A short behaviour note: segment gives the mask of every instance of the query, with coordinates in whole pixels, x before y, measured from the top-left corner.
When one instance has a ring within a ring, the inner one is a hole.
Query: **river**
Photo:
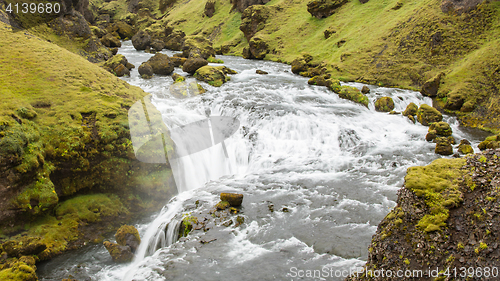
[[[131,42],[126,41],[119,50],[136,68],[124,80],[143,89],[153,95],[152,102],[161,113],[166,124],[171,128],[205,119],[208,108],[213,116],[227,116],[237,118],[241,124],[239,130],[225,141],[228,157],[227,159],[220,144],[182,159],[187,185],[186,190],[170,201],[158,214],[135,223],[143,238],[142,251],[134,262],[122,265],[113,263],[103,245],[90,245],[82,249],[65,254],[38,266],[39,280],[59,280],[70,277],[81,280],[320,280],[297,276],[299,270],[321,270],[326,280],[340,280],[344,278],[332,276],[336,270],[346,270],[363,265],[367,258],[369,244],[378,224],[395,205],[397,190],[402,187],[406,170],[409,166],[424,165],[439,157],[434,152],[434,144],[424,141],[428,127],[413,123],[403,116],[376,112],[373,105],[377,97],[388,96],[393,97],[396,111],[402,112],[410,102],[432,104],[431,100],[414,91],[370,86],[369,108],[342,99],[325,87],[309,86],[306,78],[291,73],[288,65],[266,61],[246,60],[238,57],[218,56],[226,66],[236,71],[229,82],[218,88],[201,82],[207,93],[182,99],[174,98],[168,90],[173,81],[168,75],[145,80],[139,77],[136,67],[153,55],[133,49]],[[192,237],[148,253],[145,245],[150,241],[154,244],[161,230],[171,219],[180,220],[186,213],[207,213],[218,201],[219,194],[226,191],[245,194],[241,212],[246,221],[239,227],[215,227],[205,234],[217,238],[212,242],[202,245],[197,237]],[[466,137],[476,149],[479,139],[460,127],[454,117],[445,116],[445,121],[450,122],[457,142]],[[268,71],[268,75],[255,74],[257,69]],[[361,83],[342,83],[361,88]],[[175,72],[187,75],[176,68]],[[186,81],[196,81],[191,76]]]

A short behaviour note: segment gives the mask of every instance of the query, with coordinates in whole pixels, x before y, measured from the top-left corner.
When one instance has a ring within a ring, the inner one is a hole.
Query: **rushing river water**
[[[397,190],[402,187],[406,169],[411,166],[427,164],[438,157],[434,152],[434,144],[424,141],[428,127],[413,123],[403,116],[376,112],[373,104],[377,97],[390,96],[395,102],[397,111],[403,111],[410,102],[431,104],[432,100],[412,91],[371,86],[369,109],[341,98],[326,88],[307,85],[307,78],[292,74],[288,65],[264,61],[246,60],[237,57],[219,56],[229,68],[236,70],[239,74],[231,75],[231,81],[218,88],[201,83],[208,91],[204,94],[183,99],[173,97],[168,90],[173,81],[169,76],[145,80],[139,77],[136,67],[153,55],[136,51],[129,42],[124,42],[120,51],[136,68],[124,80],[153,94],[153,103],[162,114],[165,122],[170,128],[205,119],[207,107],[213,115],[235,117],[240,121],[240,129],[225,142],[228,155],[226,159],[221,144],[182,159],[188,189],[171,200],[161,212],[136,224],[143,240],[137,259],[129,264],[114,264],[103,245],[93,245],[61,256],[39,266],[39,280],[59,280],[70,277],[80,280],[313,280],[294,276],[297,270],[344,270],[363,265],[367,257],[369,244],[378,224],[395,204]],[[147,247],[148,241],[155,245],[159,230],[172,220],[180,220],[183,213],[205,213],[217,203],[219,193],[227,191],[245,194],[241,210],[246,222],[238,227],[216,227],[209,231],[216,240],[207,244],[200,244],[199,238],[189,237],[148,254]],[[444,117],[452,126],[456,140],[468,138],[476,148],[479,140],[461,129],[453,117]],[[268,75],[255,74],[256,69],[267,71]],[[329,277],[325,280],[340,280],[343,278]],[[361,88],[362,84],[346,83]],[[175,72],[185,75],[179,68]],[[189,76],[188,82],[196,80]]]

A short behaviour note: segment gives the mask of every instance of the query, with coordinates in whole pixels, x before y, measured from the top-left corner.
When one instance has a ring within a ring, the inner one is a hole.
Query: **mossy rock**
[[[121,214],[129,214],[128,210],[116,195],[96,194],[90,195],[81,195],[65,201],[56,208],[55,213],[58,218],[71,217],[79,221],[93,222],[100,221],[103,216],[117,216]]]
[[[453,148],[448,138],[444,137],[438,137],[434,139],[436,143],[435,152],[436,154],[448,156],[453,154]]]
[[[185,81],[185,77],[179,74],[175,73],[173,73],[171,77],[173,78],[171,79],[175,82],[174,83],[184,82]]]
[[[414,116],[416,115],[418,110],[418,106],[414,103],[412,101],[406,108],[402,114],[404,115],[402,116]]]
[[[427,134],[426,135],[426,141],[430,142],[434,140],[437,136],[437,132],[434,130],[429,130]]]
[[[216,204],[215,208],[218,210],[224,210],[230,207],[231,206],[229,202],[225,201],[220,201],[220,202]]]
[[[256,36],[252,37],[249,43],[249,50],[251,54],[251,57],[257,59],[264,59],[265,57],[269,52],[269,46],[265,38],[260,37]]]
[[[142,30],[141,30],[135,34],[132,38],[132,43],[135,49],[138,50],[145,50],[150,46],[151,42],[151,37],[146,31]]]
[[[347,0],[314,0],[307,3],[307,11],[313,16],[319,19],[328,17],[334,13],[337,9],[349,1]]]
[[[495,135],[497,136],[492,136],[488,137],[478,145],[478,147],[480,150],[493,149],[500,148],[500,135]]]
[[[134,226],[128,225],[124,225],[119,228],[115,234],[115,238],[118,244],[122,246],[129,246],[132,252],[135,252],[139,246],[141,239],[138,231]]]
[[[108,251],[111,256],[113,261],[119,263],[124,263],[132,261],[134,256],[129,246],[124,246],[114,243],[107,241],[103,242],[103,244]]]
[[[121,55],[122,54],[118,54],[116,55],[115,55],[109,59],[104,63],[104,68],[113,70],[120,65],[126,66],[128,62],[128,61],[125,56]]]
[[[231,193],[221,193],[220,196],[221,201],[223,202],[225,201],[229,203],[231,207],[240,207],[242,203],[243,199],[243,194]]]
[[[474,151],[469,141],[465,139],[462,139],[458,147],[458,152],[459,152],[466,155],[469,154],[473,154],[474,152]]]
[[[184,38],[184,41],[182,47],[183,57],[188,58],[198,58],[207,59],[212,56],[213,58],[216,55],[211,42],[204,37],[196,36],[189,36]]]
[[[198,68],[208,65],[208,61],[202,58],[188,58],[183,65],[183,68],[182,66],[183,71],[189,73],[194,74]]]
[[[308,80],[308,84],[310,85],[325,86],[329,88],[331,88],[333,84],[338,84],[339,88],[340,86],[340,82],[337,80],[335,80],[330,78],[330,75],[318,75],[320,76],[315,76]]]
[[[409,167],[405,179],[405,187],[416,194],[415,195],[424,199],[427,206],[432,211],[424,215],[416,225],[425,232],[441,231],[446,226],[446,222],[449,216],[449,209],[460,205],[463,200],[463,195],[459,190],[457,179],[461,178],[465,172],[462,168],[466,162],[464,159],[437,159],[427,166]]]
[[[152,67],[152,69],[154,74],[163,75],[167,75],[171,74],[174,70],[174,63],[171,61],[169,56],[164,54],[158,53],[157,53],[146,62]]]
[[[23,258],[10,260],[6,263],[2,264],[0,271],[0,280],[19,281],[37,281],[38,279],[36,273],[36,268],[33,257],[21,257]]]
[[[243,11],[241,17],[241,23],[239,28],[243,33],[248,42],[258,31],[264,29],[266,22],[271,15],[273,8],[268,6],[252,5]]]
[[[301,57],[296,59],[291,63],[291,69],[292,73],[296,74],[300,74],[301,72],[305,72],[308,70],[308,66],[305,60]]]
[[[149,63],[145,62],[144,62],[139,66],[138,71],[141,76],[141,77],[146,78],[151,78],[153,75],[154,74],[153,69]]]
[[[28,237],[20,237],[19,239],[15,240],[8,241],[2,244],[2,249],[11,257],[17,257],[26,256],[37,255],[44,251],[47,247],[41,240],[41,238],[35,237]]]
[[[370,91],[369,87],[368,87],[365,85],[364,85],[361,90],[362,93],[366,95],[366,94],[370,93]]]
[[[417,118],[418,122],[425,126],[429,126],[431,123],[438,122],[442,121],[443,117],[441,113],[436,109],[426,104],[422,104],[424,105],[421,105],[417,112]]]
[[[229,79],[226,75],[225,76],[224,70],[218,67],[215,67],[207,65],[197,69],[194,75],[195,78],[201,81],[207,82],[209,84],[213,86],[218,87],[222,86],[222,84],[230,80]]]
[[[438,92],[441,79],[444,77],[444,73],[442,72],[435,76],[424,83],[421,90],[422,95],[432,97],[436,97]]]
[[[368,97],[367,97],[360,92],[357,88],[348,86],[342,86],[339,93],[338,93],[340,98],[347,99],[363,105],[368,108],[368,101],[369,103]]]
[[[390,97],[382,97],[378,99],[377,99],[375,103],[375,110],[381,112],[389,112],[393,110],[395,105],[393,99]]]
[[[452,110],[460,110],[464,104],[466,95],[463,94],[459,92],[452,92],[447,95],[447,97],[446,102],[444,106],[445,109]]]
[[[442,121],[440,122],[436,122],[431,124],[428,131],[435,130],[437,135],[442,136],[451,136],[452,134],[452,130],[450,126],[447,122]]]
[[[104,46],[112,48],[115,47],[121,47],[121,43],[119,39],[112,35],[113,34],[108,33],[100,39],[100,41]]]

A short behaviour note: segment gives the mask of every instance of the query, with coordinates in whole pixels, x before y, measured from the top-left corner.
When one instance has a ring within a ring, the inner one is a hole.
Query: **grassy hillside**
[[[321,19],[312,16],[307,10],[308,1],[274,0],[266,4],[265,21],[261,21],[254,37],[260,38],[269,45],[269,52],[265,59],[289,63],[302,54],[307,53],[313,56],[314,62],[319,63],[334,77],[345,80],[400,87],[419,90],[423,83],[441,72],[446,74],[442,80],[438,99],[443,107],[450,97],[459,98],[464,106],[452,111],[459,115],[464,123],[470,126],[482,126],[494,131],[500,129],[500,122],[498,118],[500,78],[498,51],[500,28],[500,2],[494,1],[480,5],[476,10],[460,15],[446,14],[441,11],[439,0],[408,1],[400,0],[370,1],[363,5],[357,0],[351,0],[329,17]],[[167,24],[183,31],[188,35],[202,35],[210,39],[216,47],[229,46],[229,54],[241,55],[243,48],[248,46],[248,42],[239,29],[241,22],[241,13],[231,10],[232,4],[228,1],[216,0],[215,13],[211,18],[204,15],[205,0],[178,1],[163,13],[158,10],[160,0],[144,2],[141,7],[149,9],[163,27]],[[141,28],[156,24],[154,20],[141,20]],[[127,11],[117,12],[116,20],[125,17]],[[333,32],[329,38],[325,38],[324,30]]]

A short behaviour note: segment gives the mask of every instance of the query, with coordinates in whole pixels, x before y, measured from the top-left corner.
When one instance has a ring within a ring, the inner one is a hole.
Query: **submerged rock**
[[[434,122],[438,122],[442,121],[442,114],[436,109],[426,104],[422,104],[418,110],[417,113],[417,119],[422,125],[427,126]]]
[[[378,99],[377,99],[375,103],[375,110],[381,112],[391,112],[394,108],[394,102],[392,98],[390,97],[382,97]]]
[[[171,76],[174,82],[174,83],[183,82],[185,81],[185,77],[176,73],[173,73],[172,76]]]
[[[231,193],[221,193],[220,196],[221,201],[227,201],[231,207],[240,207],[242,203],[243,199],[243,194]]]
[[[268,72],[261,70],[256,70],[256,74],[265,75],[269,74],[268,73]]]

